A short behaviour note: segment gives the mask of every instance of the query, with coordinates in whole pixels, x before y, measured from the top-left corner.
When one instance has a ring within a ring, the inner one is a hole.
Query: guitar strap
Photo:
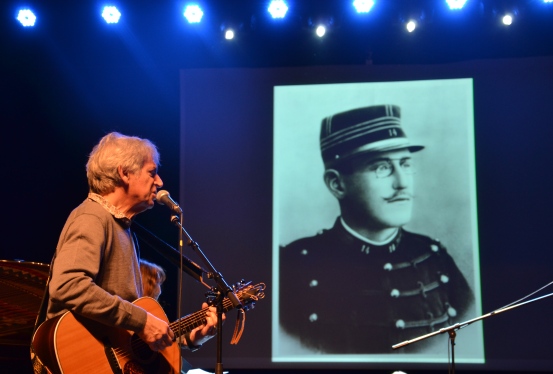
[[[137,258],[140,262],[141,256],[139,242],[139,241],[136,234],[133,230],[129,229],[130,231],[130,232],[134,246],[135,251],[137,256]]]
[[[243,309],[239,309],[237,316],[237,318],[234,331],[231,340],[230,344],[237,345],[244,331],[246,314]]]

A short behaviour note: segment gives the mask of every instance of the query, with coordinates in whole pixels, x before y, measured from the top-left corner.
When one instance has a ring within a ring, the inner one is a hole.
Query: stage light
[[[105,6],[102,13],[102,16],[106,22],[107,23],[109,24],[114,23],[118,23],[119,20],[121,16],[121,14],[118,9],[114,6]]]
[[[406,23],[406,27],[407,31],[411,33],[412,32],[416,29],[416,22],[411,20]]]
[[[21,9],[18,13],[17,20],[25,27],[27,27],[34,26],[36,21],[36,17],[34,13],[31,10],[27,9]]]
[[[446,0],[446,1],[448,5],[451,10],[455,10],[462,9],[464,6],[467,0]]]
[[[352,3],[358,13],[367,13],[371,10],[374,5],[374,1],[370,0],[356,0]]]
[[[288,7],[284,0],[272,0],[268,8],[268,12],[270,13],[273,18],[284,18],[288,10]]]
[[[225,38],[226,40],[230,40],[234,39],[234,37],[235,35],[233,30],[231,29],[229,29],[225,31]]]
[[[326,27],[322,25],[321,25],[317,27],[315,32],[318,37],[323,37],[325,35],[326,31]]]
[[[502,19],[502,23],[507,26],[510,26],[512,24],[513,20],[513,19],[512,15],[508,14],[506,15],[504,15]]]
[[[199,23],[201,20],[204,14],[202,10],[199,6],[195,4],[190,4],[192,5],[187,5],[183,14],[189,23]]]

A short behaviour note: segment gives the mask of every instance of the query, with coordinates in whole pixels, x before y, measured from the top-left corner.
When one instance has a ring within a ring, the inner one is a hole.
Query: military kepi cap
[[[409,149],[412,153],[421,150],[424,146],[411,144],[401,126],[401,111],[399,106],[393,105],[378,105],[359,108],[335,114],[322,120],[320,139],[320,144],[322,156],[325,166],[331,166],[362,152],[385,152],[403,149]]]

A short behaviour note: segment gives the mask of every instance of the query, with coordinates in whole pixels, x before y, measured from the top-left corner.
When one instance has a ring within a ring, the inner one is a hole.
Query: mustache
[[[411,199],[415,196],[411,193],[403,191],[400,191],[395,193],[391,196],[384,199],[387,201],[393,201],[403,199]]]

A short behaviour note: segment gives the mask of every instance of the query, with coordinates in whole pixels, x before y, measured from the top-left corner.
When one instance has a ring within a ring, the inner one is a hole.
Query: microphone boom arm
[[[181,229],[182,233],[187,237],[188,241],[188,245],[192,247],[194,251],[198,254],[208,268],[210,272],[209,277],[214,279],[217,284],[220,292],[230,300],[235,308],[239,309],[243,307],[239,299],[233,291],[232,289],[226,282],[222,276],[222,274],[215,270],[214,266],[210,262],[202,251],[197,243],[190,236],[182,225],[180,221],[178,216],[172,216],[171,222]]]
[[[181,255],[178,250],[177,250],[167,243],[142,226],[138,222],[134,221],[132,224],[133,230],[139,238],[155,250],[174,265],[178,268],[180,268],[181,262]],[[183,271],[192,277],[192,278],[206,287],[211,289],[211,286],[205,282],[203,278],[207,271],[185,256],[182,256],[183,267]],[[207,275],[208,279],[211,276]]]

